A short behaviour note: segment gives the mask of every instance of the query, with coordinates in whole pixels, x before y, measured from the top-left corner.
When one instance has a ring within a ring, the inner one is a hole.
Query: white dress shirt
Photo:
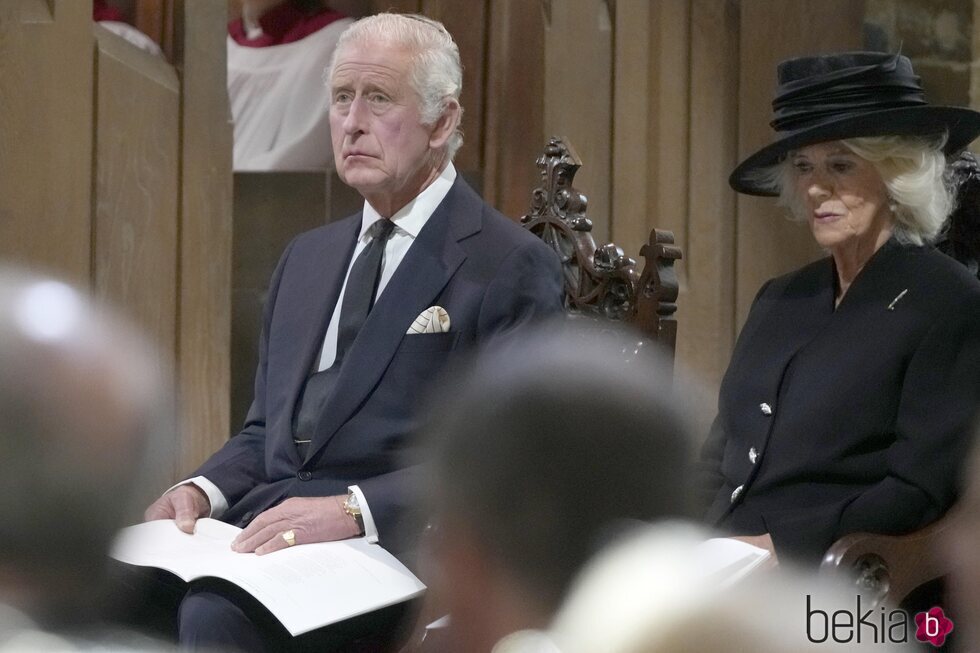
[[[451,161],[436,179],[414,199],[392,216],[395,227],[386,244],[382,259],[382,268],[377,292],[379,298],[419,233],[453,186],[457,173]],[[370,241],[369,229],[378,220],[384,218],[365,200],[360,232],[339,296],[327,328],[317,369],[321,371],[329,368],[335,361],[340,313],[349,274],[354,262]],[[229,508],[227,500],[215,484],[201,475],[178,484],[193,483],[203,490],[210,500],[212,517],[217,518]],[[373,543],[378,541],[378,532],[365,497],[357,485],[352,485],[347,489],[355,494],[360,505],[366,538]]]

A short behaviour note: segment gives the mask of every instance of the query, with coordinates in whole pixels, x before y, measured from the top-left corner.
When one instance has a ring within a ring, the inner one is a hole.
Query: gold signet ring
[[[282,533],[281,536],[286,543],[288,547],[294,546],[296,543],[295,538],[295,534],[293,530],[289,530]]]

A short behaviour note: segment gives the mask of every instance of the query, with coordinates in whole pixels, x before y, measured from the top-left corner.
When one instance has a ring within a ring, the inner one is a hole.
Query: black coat
[[[829,257],[766,283],[759,293],[739,337],[721,387],[718,414],[702,452],[702,487],[708,522],[734,534],[771,534],[777,554],[815,565],[835,539],[850,532],[902,533],[912,531],[939,518],[956,499],[959,475],[980,401],[980,283],[960,264],[931,248],[903,246],[891,241],[877,251],[852,284],[839,306],[834,308],[835,270]]]

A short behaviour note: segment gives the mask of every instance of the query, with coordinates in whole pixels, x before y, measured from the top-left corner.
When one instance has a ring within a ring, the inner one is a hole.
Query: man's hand
[[[770,533],[766,533],[761,535],[746,536],[734,536],[730,538],[738,540],[769,551],[771,557],[762,565],[761,570],[770,569],[778,566],[778,560],[771,537]]]
[[[302,498],[291,498],[259,515],[233,540],[232,549],[237,552],[254,552],[261,555],[288,547],[281,534],[291,530],[295,537],[295,543],[302,544],[346,539],[358,536],[360,532],[356,521],[342,509],[347,495],[341,496]]]
[[[203,490],[190,482],[189,484],[181,485],[166,493],[149,506],[144,514],[144,521],[168,519],[174,519],[179,529],[186,533],[193,533],[197,519],[207,516],[210,512],[210,502]]]

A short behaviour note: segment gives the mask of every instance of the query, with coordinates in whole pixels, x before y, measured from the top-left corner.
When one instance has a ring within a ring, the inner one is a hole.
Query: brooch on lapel
[[[899,293],[891,302],[887,307],[887,310],[893,311],[896,305],[907,293],[908,289],[906,288]]]

